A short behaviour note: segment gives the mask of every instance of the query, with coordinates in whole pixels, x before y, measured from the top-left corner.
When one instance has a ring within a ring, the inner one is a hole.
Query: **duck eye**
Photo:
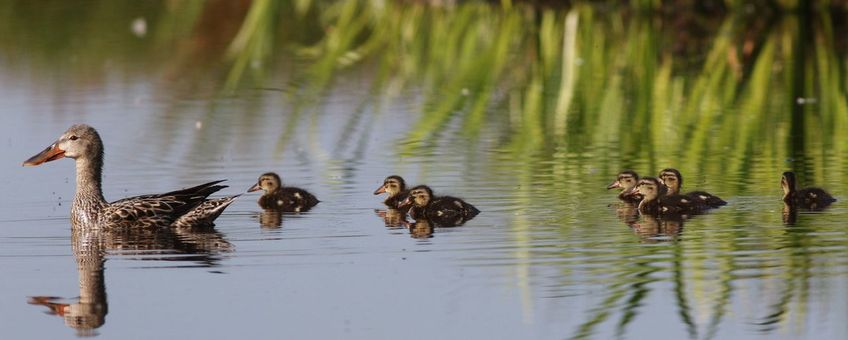
[[[69,139],[72,141],[74,141],[78,139],[79,138],[75,135],[72,135]]]

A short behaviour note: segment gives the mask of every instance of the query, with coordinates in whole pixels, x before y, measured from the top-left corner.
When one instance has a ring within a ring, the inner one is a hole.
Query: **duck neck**
[[[657,196],[643,196],[642,200],[639,203],[638,208],[640,211],[644,209],[647,209],[649,204],[651,204],[655,199],[656,201]]]
[[[78,158],[76,161],[76,191],[72,208],[72,217],[75,222],[86,223],[91,223],[96,222],[97,213],[106,203],[102,193],[101,185],[103,156],[100,154],[89,158]]]

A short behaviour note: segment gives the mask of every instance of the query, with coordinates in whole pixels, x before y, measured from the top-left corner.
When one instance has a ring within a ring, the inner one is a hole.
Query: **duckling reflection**
[[[375,209],[375,214],[379,217],[384,220],[386,227],[391,228],[400,228],[406,226],[407,223],[406,218],[406,213],[398,209],[388,208],[390,209]]]
[[[283,212],[279,210],[275,209],[263,209],[260,213],[259,211],[258,216],[260,227],[264,229],[277,229],[282,228],[283,216]]]
[[[649,215],[642,215],[637,220],[629,225],[634,232],[638,235],[643,242],[655,242],[674,241],[681,232],[683,228],[684,218],[680,216],[669,216],[657,217]]]
[[[639,217],[638,209],[636,204],[632,203],[622,202],[618,202],[618,204],[614,205],[617,218],[625,224],[629,226],[637,221]]]
[[[408,229],[411,237],[418,239],[428,238],[432,238],[434,233],[434,224],[429,220],[425,218],[420,219],[416,219],[415,222],[408,223]]]
[[[269,172],[260,176],[256,184],[247,190],[250,192],[263,190],[264,194],[259,199],[257,204],[264,209],[274,209],[286,212],[305,212],[309,210],[320,202],[315,196],[305,190],[295,187],[283,186],[280,176],[273,172]]]
[[[797,206],[793,204],[789,204],[784,202],[784,207],[782,212],[783,222],[786,225],[793,225],[797,223],[798,210]]]
[[[232,251],[232,245],[218,232],[208,229],[193,230],[188,228],[182,228],[99,230],[83,227],[72,227],[72,249],[79,275],[79,285],[80,293],[78,298],[68,299],[52,296],[33,296],[28,299],[29,304],[46,306],[49,314],[62,317],[66,325],[76,330],[80,336],[96,335],[96,329],[106,323],[106,316],[109,312],[105,282],[104,267],[107,252],[116,251],[126,254],[142,250],[146,256],[155,250],[164,256],[157,258],[146,257],[144,259],[178,261],[194,261],[205,267],[215,266],[220,261],[219,254]]]
[[[783,173],[781,183],[784,193],[783,200],[785,204],[798,208],[806,210],[817,211],[827,208],[831,204],[837,200],[821,188],[811,187],[797,189],[797,182],[794,172],[788,171]]]

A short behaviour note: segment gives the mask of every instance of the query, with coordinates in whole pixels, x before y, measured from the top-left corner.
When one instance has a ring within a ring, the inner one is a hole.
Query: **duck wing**
[[[825,208],[837,200],[823,189],[814,187],[798,190],[795,197],[796,201],[802,208],[812,210],[819,210]]]
[[[431,218],[446,219],[454,219],[458,217],[466,221],[476,216],[480,211],[475,207],[459,198],[448,196],[442,196],[436,198],[427,209],[428,213],[427,216]]]
[[[225,197],[214,199],[209,199],[204,201],[186,213],[182,215],[170,225],[173,227],[184,228],[210,227],[214,226],[214,221],[239,195]]]
[[[107,227],[144,227],[167,226],[205,201],[208,196],[228,186],[216,185],[224,180],[219,180],[184,189],[161,194],[144,195],[126,198],[111,203],[102,210],[98,222]]]
[[[309,210],[320,202],[315,196],[305,190],[295,187],[281,187],[274,192],[261,197],[259,201],[260,206],[264,209],[273,209],[285,212],[304,212]]]

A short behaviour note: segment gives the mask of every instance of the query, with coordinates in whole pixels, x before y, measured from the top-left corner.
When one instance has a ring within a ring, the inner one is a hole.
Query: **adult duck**
[[[654,177],[643,177],[634,190],[643,196],[642,200],[639,204],[638,209],[640,213],[656,216],[659,215],[687,215],[696,214],[704,210],[706,207],[691,199],[685,196],[662,194],[664,190],[663,185],[660,180]]]
[[[256,184],[247,190],[250,192],[263,190],[264,194],[258,199],[258,205],[264,209],[272,209],[287,212],[304,212],[309,210],[320,202],[314,195],[303,189],[295,187],[283,186],[280,176],[272,172],[268,172],[260,176]]]
[[[727,202],[712,194],[704,191],[692,191],[681,195],[681,190],[683,181],[681,173],[676,169],[672,168],[666,168],[661,171],[658,178],[667,188],[667,195],[680,195],[687,197],[698,204],[712,208],[716,208],[727,204]]]
[[[441,226],[449,226],[460,225],[474,217],[480,212],[477,208],[459,198],[448,196],[434,196],[432,189],[425,185],[420,185],[410,189],[409,197],[401,203],[401,207],[411,207],[408,214],[414,219],[428,219]]]
[[[383,184],[375,190],[374,195],[378,195],[386,192],[389,196],[384,200],[384,204],[390,208],[396,209],[400,209],[400,203],[404,201],[408,196],[409,192],[406,188],[406,183],[402,177],[396,175],[392,175],[385,178]]]
[[[24,162],[23,166],[33,166],[67,157],[76,160],[76,190],[71,209],[71,220],[74,226],[84,226],[96,228],[145,227],[199,227],[212,226],[213,222],[238,195],[209,200],[207,196],[227,186],[219,185],[222,181],[215,181],[184,189],[161,194],[146,195],[127,198],[110,203],[105,200],[102,193],[102,173],[104,153],[103,143],[97,131],[91,126],[81,124],[72,126],[47,148]]]
[[[619,199],[625,202],[632,203],[639,203],[642,199],[642,195],[634,192],[634,190],[639,180],[639,176],[635,171],[629,170],[624,170],[617,175],[617,179],[609,185],[607,186],[607,190],[615,188],[620,188],[622,189],[618,196]]]
[[[783,173],[781,183],[784,193],[783,200],[788,206],[797,207],[810,210],[821,210],[837,200],[823,189],[815,187],[810,187],[797,189],[797,182],[794,172],[788,171]]]

